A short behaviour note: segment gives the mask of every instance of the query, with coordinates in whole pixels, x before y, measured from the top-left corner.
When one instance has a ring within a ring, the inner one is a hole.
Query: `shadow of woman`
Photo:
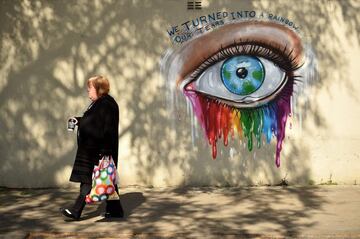
[[[143,203],[147,200],[146,199],[141,192],[130,192],[132,193],[128,193],[121,195],[120,196],[120,201],[122,205],[124,212],[124,217],[122,218],[103,218],[99,220],[95,221],[98,222],[118,221],[125,220],[131,215],[133,211]],[[96,217],[102,214],[105,210],[105,202],[99,204],[96,210],[86,214],[85,216],[80,219],[84,220]]]

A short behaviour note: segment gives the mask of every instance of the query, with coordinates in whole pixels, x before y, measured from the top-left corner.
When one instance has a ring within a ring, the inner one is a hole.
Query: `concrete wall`
[[[120,131],[119,166],[121,185],[171,186],[188,185],[253,185],[276,184],[284,178],[293,184],[314,184],[326,183],[351,184],[360,183],[360,127],[358,123],[360,116],[360,80],[360,59],[359,34],[360,30],[359,1],[247,1],[203,0],[203,10],[186,10],[186,0],[56,1],[19,1],[1,0],[0,5],[0,158],[0,186],[15,187],[44,187],[73,185],[68,182],[76,149],[76,133],[66,132],[66,118],[73,115],[81,115],[88,104],[84,82],[91,75],[100,73],[108,76],[112,87],[110,92],[118,101],[120,108]],[[180,24],[195,17],[220,10],[236,11],[243,10],[267,11],[289,18],[301,27],[302,35],[313,47],[317,61],[318,79],[308,87],[307,98],[303,97],[295,112],[303,118],[292,117],[292,129],[288,129],[282,152],[282,166],[278,169],[274,164],[275,142],[250,153],[235,139],[228,148],[220,147],[217,159],[211,160],[211,150],[201,135],[192,144],[190,119],[186,112],[185,99],[180,105],[179,111],[171,114],[167,107],[166,84],[160,75],[159,62],[166,50],[172,46],[166,31],[170,26]]]

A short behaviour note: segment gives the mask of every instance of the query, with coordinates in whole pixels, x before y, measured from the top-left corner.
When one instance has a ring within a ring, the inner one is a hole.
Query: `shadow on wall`
[[[293,20],[301,26],[303,32],[311,37],[311,43],[316,52],[321,71],[320,78],[315,84],[316,89],[323,88],[329,75],[338,74],[348,64],[341,53],[334,27],[328,24],[335,9],[341,9],[342,17],[351,19],[348,25],[347,34],[359,37],[360,20],[356,13],[360,7],[353,1],[319,1],[313,2],[283,1],[270,5],[270,1],[211,1],[207,7],[200,11],[188,12],[183,1],[123,1],[98,2],[77,1],[75,5],[56,1],[1,1],[0,104],[0,132],[2,136],[0,142],[2,160],[0,185],[11,187],[41,187],[61,185],[66,181],[72,166],[76,147],[75,134],[68,134],[65,126],[67,117],[82,113],[87,105],[84,79],[96,73],[103,73],[111,79],[111,93],[118,101],[120,106],[121,130],[120,141],[125,149],[120,149],[120,162],[132,165],[132,183],[147,185],[216,185],[263,184],[279,181],[288,174],[293,182],[307,182],[310,176],[309,151],[300,139],[285,139],[284,146],[289,150],[283,158],[281,171],[274,166],[274,144],[250,153],[235,141],[227,148],[219,148],[220,154],[216,161],[211,160],[210,149],[200,135],[193,147],[190,126],[184,103],[177,116],[167,112],[165,96],[165,84],[159,74],[158,61],[170,45],[166,30],[170,25],[178,24],[200,15],[220,10],[263,9],[285,16],[293,16]],[[314,120],[319,128],[326,128],[326,121],[315,104],[301,106],[308,120]],[[351,91],[350,79],[341,78],[341,82]],[[236,154],[230,154],[228,150],[231,145]],[[176,181],[172,175],[180,175]],[[330,36],[333,44],[328,46]]]

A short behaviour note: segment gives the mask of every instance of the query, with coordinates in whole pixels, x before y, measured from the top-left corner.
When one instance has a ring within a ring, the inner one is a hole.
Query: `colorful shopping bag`
[[[118,184],[118,175],[117,171],[116,166],[111,156],[103,156],[101,160],[99,160],[99,164],[94,166],[92,177],[92,188],[90,193],[86,197],[85,201],[89,204],[89,203],[98,202],[109,199],[109,198],[113,199],[114,195],[118,196],[115,190],[115,185]]]

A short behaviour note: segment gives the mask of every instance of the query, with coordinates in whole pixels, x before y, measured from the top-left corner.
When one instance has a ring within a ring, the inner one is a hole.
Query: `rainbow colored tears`
[[[236,132],[241,137],[245,138],[247,142],[247,147],[250,152],[253,148],[254,142],[259,149],[262,144],[262,135],[264,135],[267,143],[270,143],[273,136],[277,139],[275,161],[277,167],[280,167],[280,155],[282,148],[282,144],[284,140],[287,119],[291,113],[290,100],[292,93],[292,88],[293,82],[290,80],[284,88],[279,96],[272,101],[266,104],[256,108],[246,109],[239,109],[212,99],[198,92],[190,90],[184,90],[184,94],[190,101],[192,105],[194,113],[198,121],[202,127],[210,145],[212,146],[212,156],[214,160],[217,155],[217,143],[219,139],[223,138],[223,144],[227,147],[229,134],[233,138]]]

